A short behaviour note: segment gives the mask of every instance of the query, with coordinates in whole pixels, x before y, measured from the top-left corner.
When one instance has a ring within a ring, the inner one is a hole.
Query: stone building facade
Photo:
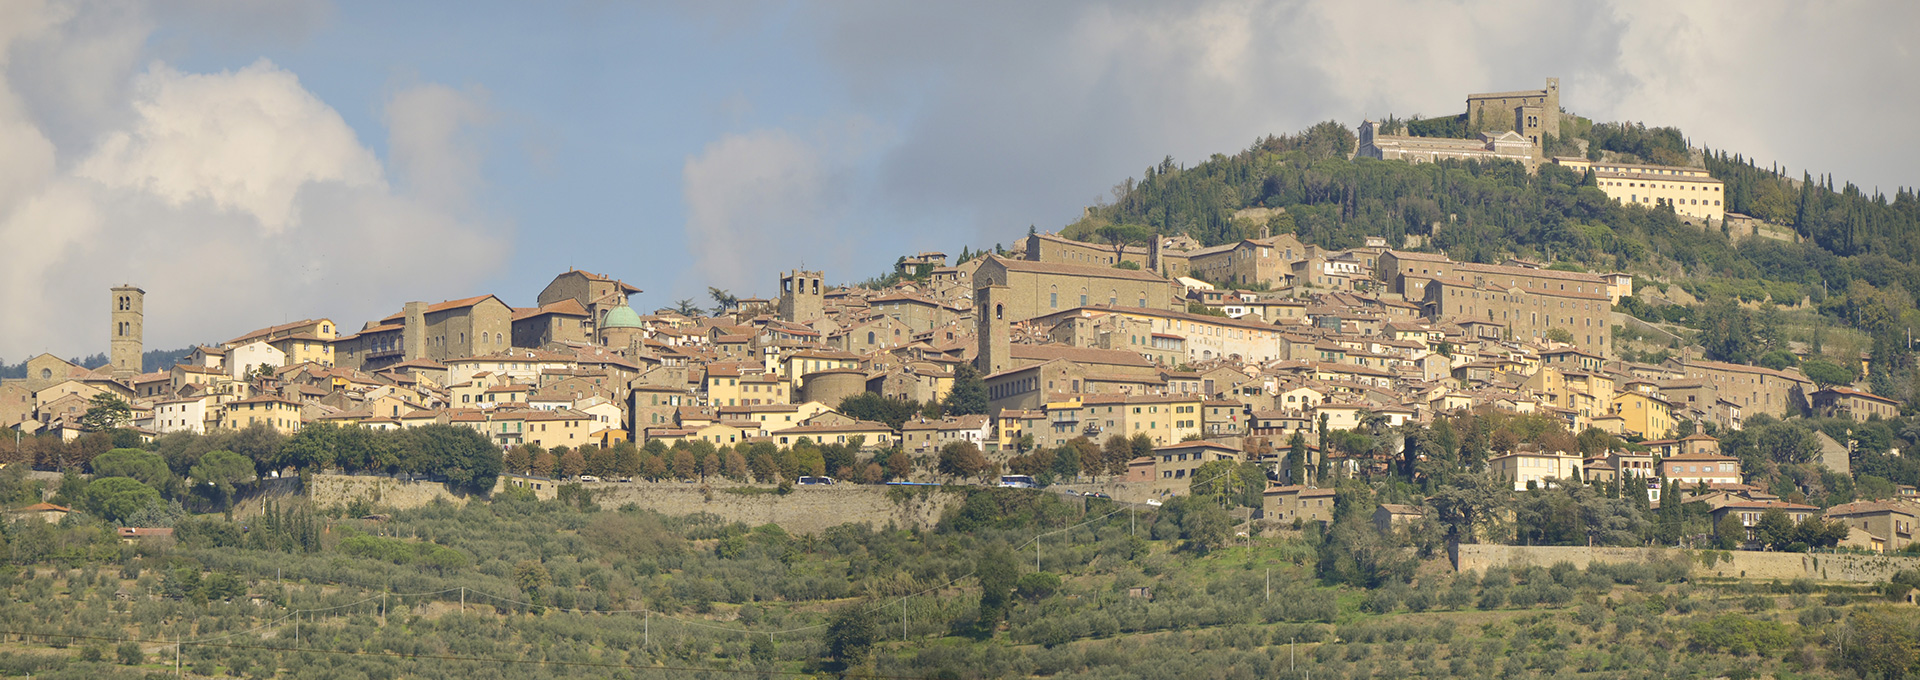
[[[1125,246],[1117,253],[1113,245],[1091,243],[1072,240],[1052,233],[1044,234],[1029,234],[1025,240],[1024,259],[1028,261],[1111,267],[1122,261],[1131,262],[1145,268],[1148,263],[1148,248],[1140,246]]]
[[[1610,317],[1611,305],[1605,293],[1514,286],[1512,281],[1470,280],[1455,278],[1439,278],[1424,282],[1424,306],[1428,315],[1441,321],[1476,322],[1482,336],[1498,328],[1498,336],[1488,339],[1545,339],[1550,330],[1563,329],[1569,333],[1575,346],[1603,357],[1612,357]]]
[[[542,290],[536,299],[536,305],[542,309],[568,299],[578,303],[595,325],[616,307],[627,305],[629,296],[643,292],[638,288],[604,275],[577,270],[570,270],[559,275]]]
[[[1599,294],[1616,304],[1622,295],[1631,295],[1631,283],[1624,290],[1608,276],[1548,269],[1515,261],[1508,261],[1515,264],[1487,264],[1452,261],[1442,254],[1387,250],[1379,256],[1374,274],[1386,283],[1388,292],[1401,294],[1406,300],[1415,301],[1427,298],[1426,285],[1434,279],[1456,279],[1474,282],[1484,281],[1492,285],[1578,295]]]
[[[1005,286],[1007,290],[994,300],[1000,307],[996,311],[1011,323],[1074,308],[1101,305],[1175,309],[1176,303],[1173,284],[1156,275],[1145,271],[1119,269],[1102,265],[1090,266],[1017,260],[989,257],[975,275],[976,304],[979,304],[978,289],[990,286]]]
[[[1364,121],[1360,127],[1358,156],[1383,160],[1402,160],[1413,163],[1434,162],[1445,160],[1499,160],[1519,162],[1531,168],[1537,164],[1538,158],[1537,148],[1516,132],[1480,133],[1478,138],[1468,139],[1380,134],[1376,121]]]
[[[1540,146],[1544,134],[1560,135],[1560,95],[1558,78],[1547,78],[1543,90],[1533,90],[1469,94],[1466,98],[1466,114],[1467,129],[1474,132],[1492,132],[1511,131],[1528,140],[1531,145]]]
[[[511,321],[511,347],[541,349],[564,343],[593,344],[597,333],[590,312],[576,300],[570,297],[536,308],[514,310]]]
[[[1797,369],[1773,370],[1762,367],[1701,360],[1676,360],[1677,368],[1689,378],[1700,378],[1712,381],[1719,397],[1739,406],[1745,414],[1764,413],[1777,418],[1792,413],[1802,413],[1807,407],[1808,392],[1813,385]]]
[[[484,295],[429,305],[423,302],[407,302],[401,312],[369,324],[358,334],[337,339],[335,353],[340,366],[371,372],[399,363],[422,358],[442,361],[505,351],[511,348],[513,310],[495,296]]]
[[[817,271],[794,270],[780,274],[779,283],[778,313],[782,320],[803,324],[824,317],[824,307],[823,272]]]
[[[1292,275],[1292,263],[1309,258],[1317,248],[1305,245],[1292,235],[1283,234],[1259,239],[1248,239],[1233,243],[1190,251],[1186,255],[1191,276],[1217,284],[1238,285],[1266,284],[1275,288],[1285,287]]]

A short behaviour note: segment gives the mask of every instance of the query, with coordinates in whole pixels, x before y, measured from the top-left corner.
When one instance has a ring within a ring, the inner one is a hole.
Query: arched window
[[[876,334],[872,331],[867,332],[867,344],[871,345],[876,343]]]

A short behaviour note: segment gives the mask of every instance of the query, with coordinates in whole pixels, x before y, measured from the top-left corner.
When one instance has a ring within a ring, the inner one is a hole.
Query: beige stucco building
[[[1590,162],[1585,159],[1555,157],[1554,162],[1578,171],[1593,171],[1598,188],[1618,202],[1652,208],[1671,204],[1675,213],[1686,217],[1721,222],[1725,220],[1724,183],[1714,178],[1704,169],[1683,167],[1633,164],[1610,162]]]

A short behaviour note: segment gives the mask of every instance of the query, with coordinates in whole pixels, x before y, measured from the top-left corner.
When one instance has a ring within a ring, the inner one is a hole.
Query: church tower
[[[824,294],[822,288],[823,272],[815,271],[797,270],[780,275],[778,310],[780,319],[793,323],[804,324],[824,317]]]
[[[111,288],[110,339],[110,361],[111,373],[115,379],[130,379],[142,373],[143,353],[143,318],[144,290],[131,285]]]
[[[1012,368],[1010,359],[1011,325],[1006,318],[1004,306],[1010,293],[1008,286],[989,282],[978,286],[975,291],[976,340],[978,344],[975,365],[983,377]]]

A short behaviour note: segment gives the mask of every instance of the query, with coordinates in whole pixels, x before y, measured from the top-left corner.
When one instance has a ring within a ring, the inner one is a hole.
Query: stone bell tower
[[[1010,356],[1011,334],[1011,323],[1006,317],[1004,307],[1010,294],[1010,287],[988,282],[977,286],[974,294],[976,325],[976,340],[978,344],[975,366],[983,376],[992,374],[1012,368]]]
[[[818,271],[795,270],[781,274],[779,284],[778,312],[781,319],[789,322],[803,324],[824,317],[824,294],[822,288],[823,273]]]
[[[143,356],[143,320],[144,290],[131,285],[111,288],[110,307],[110,347],[109,351],[111,372],[114,378],[124,380],[133,378],[142,372]]]

